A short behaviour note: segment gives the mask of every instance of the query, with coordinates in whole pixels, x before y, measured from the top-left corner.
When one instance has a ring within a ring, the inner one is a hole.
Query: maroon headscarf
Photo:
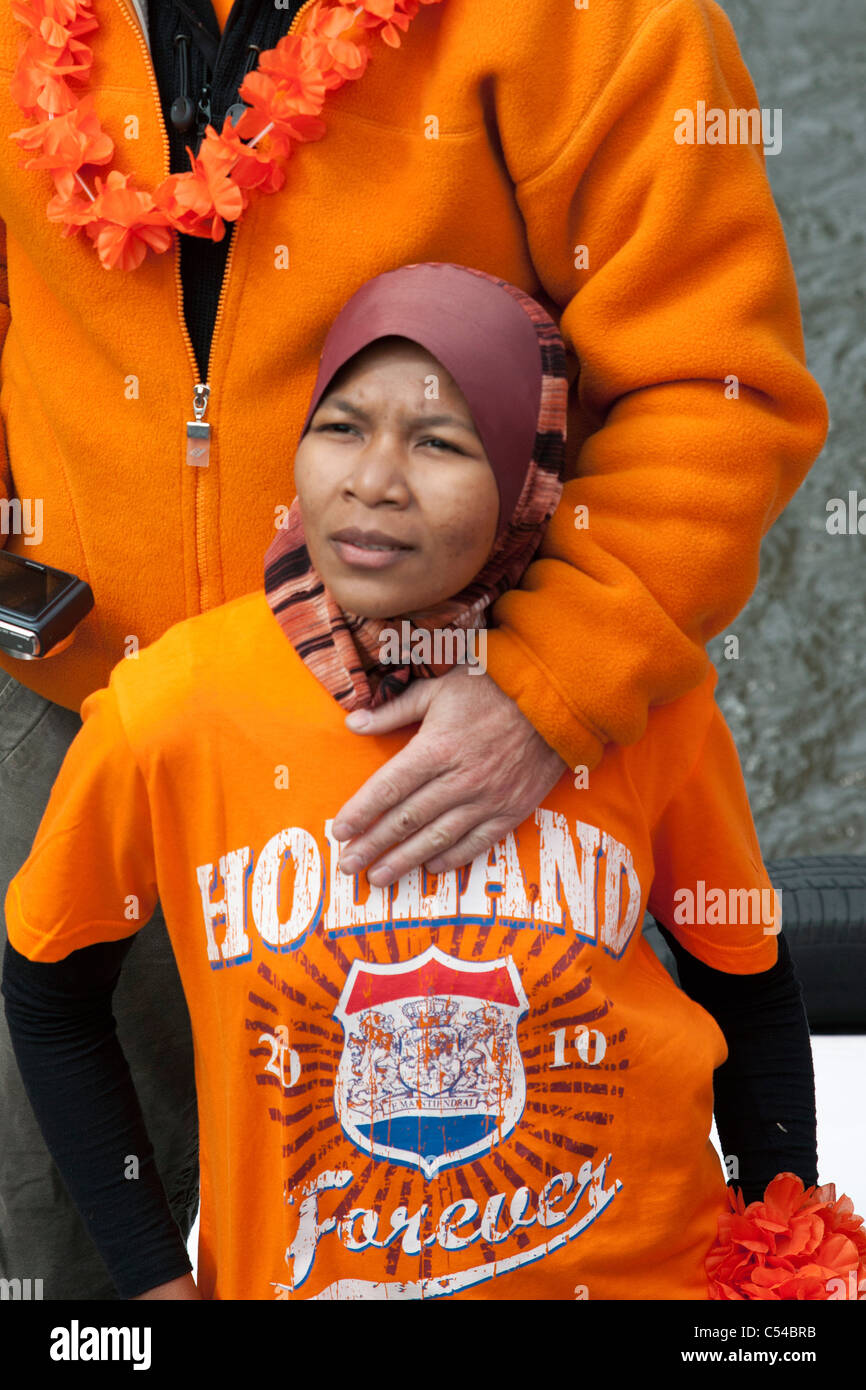
[[[404,266],[367,281],[342,308],[326,338],[311,400],[300,438],[304,436],[319,403],[338,370],[371,341],[396,334],[420,344],[446,368],[465,397],[498,485],[500,504],[497,534],[489,557],[475,578],[458,594],[411,616],[411,630],[480,629],[488,626],[490,605],[523,577],[561,495],[566,439],[567,382],[565,349],[556,325],[541,305],[516,286],[480,270],[450,263],[430,262]],[[401,692],[412,678],[442,675],[450,666],[414,662],[383,665],[379,659],[383,630],[399,628],[407,613],[380,620],[341,610],[313,566],[306,545],[298,498],[265,556],[265,592],[276,618],[305,663],[346,711],[377,706]]]

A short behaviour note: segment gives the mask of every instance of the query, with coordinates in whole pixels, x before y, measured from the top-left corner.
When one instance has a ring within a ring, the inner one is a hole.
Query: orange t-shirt
[[[647,903],[697,958],[734,974],[767,970],[777,959],[777,943],[756,903],[771,890],[753,831],[736,751],[713,698],[716,673],[682,699],[652,711],[645,737],[629,748],[610,747],[584,788],[569,772],[518,829],[457,873],[408,873],[390,891],[338,873],[330,826],[341,804],[411,736],[411,730],[374,738],[348,732],[342,709],[304,666],[259,592],[183,622],[114,670],[109,686],[84,702],[84,723],[61,769],[30,857],[11,885],[6,903],[10,941],[32,960],[57,961],[79,947],[134,934],[161,900],[193,1024],[200,1130],[201,1204],[198,1286],[205,1298],[706,1299],[703,1261],[726,1203],[726,1177],[710,1139],[714,1071],[728,1056],[724,1036],[710,1015],[678,989],[640,934]]]

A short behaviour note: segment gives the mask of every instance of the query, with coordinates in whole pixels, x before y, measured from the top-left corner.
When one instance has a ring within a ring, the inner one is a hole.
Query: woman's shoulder
[[[715,693],[718,677],[715,667],[711,663],[704,679],[695,687],[675,700],[650,708],[644,733],[639,740],[618,750],[622,763],[644,804],[651,824],[660,817],[668,803],[686,782],[696,766],[718,714]]]
[[[153,642],[127,655],[112,671],[110,683],[131,742],[149,743],[156,739],[165,742],[176,732],[188,729],[192,720],[202,725],[221,711],[249,705],[255,691],[272,672],[275,657],[291,666],[295,653],[276,624],[263,591],[252,592],[175,624]]]

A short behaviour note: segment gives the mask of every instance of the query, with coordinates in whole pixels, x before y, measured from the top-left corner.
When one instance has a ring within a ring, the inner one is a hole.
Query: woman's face
[[[495,479],[463,394],[441,363],[418,344],[396,336],[377,340],[354,356],[334,377],[313,416],[295,457],[295,479],[311,561],[339,606],[352,613],[379,618],[415,613],[456,594],[479,572],[489,555],[498,526],[499,498]]]

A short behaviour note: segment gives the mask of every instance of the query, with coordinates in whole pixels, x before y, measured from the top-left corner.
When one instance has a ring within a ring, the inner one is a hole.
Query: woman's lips
[[[411,553],[411,548],[394,544],[375,548],[371,545],[363,545],[331,537],[331,543],[340,559],[352,566],[367,569],[380,569],[392,566]]]

